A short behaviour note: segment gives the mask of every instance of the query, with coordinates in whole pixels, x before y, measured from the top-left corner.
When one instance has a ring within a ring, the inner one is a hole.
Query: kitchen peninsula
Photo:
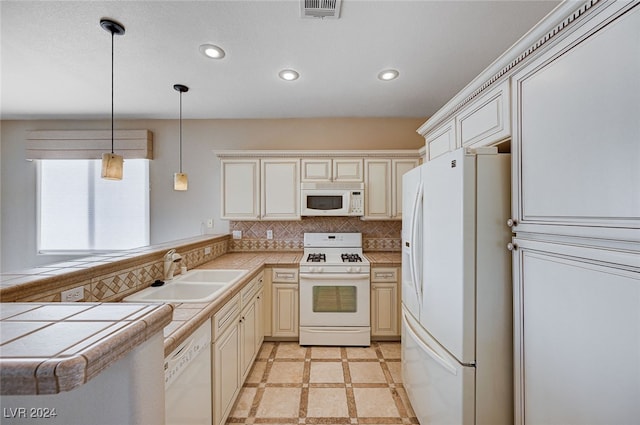
[[[136,398],[129,394],[130,401],[144,410],[145,402],[151,398],[156,406],[165,394],[147,389],[149,381],[162,391],[162,359],[177,347],[197,328],[212,317],[251,282],[265,270],[272,271],[296,270],[302,253],[297,251],[263,252],[227,252],[229,235],[214,236],[210,235],[147,248],[141,252],[128,254],[108,262],[104,258],[95,260],[96,264],[81,273],[77,270],[51,275],[30,275],[17,276],[12,279],[18,283],[1,287],[3,344],[0,348],[2,375],[3,407],[10,416],[23,414],[15,407],[28,407],[17,394],[47,394],[56,393],[89,395],[93,387],[114,388],[116,384],[107,384],[111,372],[125,369],[145,358],[156,360],[143,362],[151,371],[145,381],[145,391],[136,391]],[[159,304],[149,305],[113,303],[148,286],[161,272],[160,262],[165,251],[174,246],[192,267],[216,269],[246,269],[248,274],[211,303],[195,304]],[[46,319],[52,323],[41,325],[50,332],[46,338],[38,338],[40,349],[33,351],[33,346],[24,345],[25,349],[33,353],[31,377],[42,379],[42,383],[31,383],[30,387],[19,378],[19,372],[25,373],[25,359],[9,358],[7,349],[19,334],[8,331],[19,323],[28,328],[24,333],[32,335],[34,323]],[[61,292],[80,285],[84,287],[90,303],[52,303],[44,301],[60,301]],[[373,264],[386,267],[399,267],[400,253],[380,251],[370,255]],[[74,351],[58,347],[72,335],[76,335],[81,342],[67,344],[77,348],[78,357],[69,360]],[[65,358],[43,361],[40,355],[45,348]],[[81,322],[85,332],[91,335],[72,334],[74,326]],[[98,413],[93,407],[94,402],[86,400],[86,405],[91,407],[93,424]],[[265,326],[271,327],[271,314],[267,312],[261,315],[265,320]],[[138,284],[117,284],[138,275]],[[39,365],[63,364],[63,367],[55,368],[37,369]],[[72,370],[74,381],[66,376],[59,376],[64,370]],[[26,399],[44,401],[47,395],[34,395]],[[58,338],[57,328],[65,327],[65,338]],[[70,419],[62,417],[60,407],[57,411],[61,423],[69,423]],[[144,417],[139,423],[155,423],[145,413]],[[121,384],[134,391],[136,383]],[[135,418],[137,413],[129,411],[128,417]],[[72,391],[80,384],[79,392]],[[270,300],[270,295],[265,295],[265,301]],[[102,393],[101,398],[112,396]],[[37,301],[31,304],[20,301]],[[264,280],[270,285],[270,278]]]

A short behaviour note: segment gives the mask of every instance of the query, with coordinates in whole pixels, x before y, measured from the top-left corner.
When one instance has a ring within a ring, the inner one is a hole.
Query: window
[[[39,181],[38,194],[38,233],[39,237],[38,246],[39,252],[83,252],[121,250],[149,245],[149,161],[145,159],[130,159],[125,161],[124,177],[122,181],[109,181],[100,178],[101,160],[38,160]]]

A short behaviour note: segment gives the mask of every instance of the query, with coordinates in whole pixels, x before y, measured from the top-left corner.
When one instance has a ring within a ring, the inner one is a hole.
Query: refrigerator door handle
[[[422,282],[418,280],[418,275],[416,266],[417,262],[416,252],[417,246],[415,242],[418,234],[417,225],[418,220],[422,218],[418,216],[418,209],[423,196],[424,189],[423,182],[420,182],[417,191],[412,211],[412,223],[411,248],[410,246],[411,254],[410,256],[411,260],[410,268],[417,298],[421,306],[422,303]]]
[[[430,347],[419,337],[411,324],[406,312],[403,311],[403,319],[406,324],[406,328],[408,332],[416,344],[422,348],[424,352],[428,355],[450,373],[453,375],[457,375],[457,371],[456,367],[449,362],[444,358],[437,353]]]

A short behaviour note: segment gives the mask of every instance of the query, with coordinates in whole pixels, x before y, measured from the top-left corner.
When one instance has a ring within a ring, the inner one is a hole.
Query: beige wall
[[[243,120],[184,120],[183,125],[183,171],[189,174],[189,189],[186,193],[172,191],[173,173],[179,170],[178,145],[179,128],[177,120],[120,120],[116,118],[116,129],[150,129],[154,134],[154,157],[150,169],[151,191],[151,243],[155,244],[201,234],[207,219],[214,218],[214,233],[228,232],[229,222],[220,220],[219,161],[215,154],[216,150],[249,149],[342,150],[365,149],[418,149],[424,145],[424,140],[416,131],[426,118],[343,118]],[[2,260],[0,271],[4,272],[63,260],[70,257],[36,255],[36,164],[25,160],[24,140],[29,130],[110,129],[109,121],[34,120],[30,121],[1,121],[1,210]]]

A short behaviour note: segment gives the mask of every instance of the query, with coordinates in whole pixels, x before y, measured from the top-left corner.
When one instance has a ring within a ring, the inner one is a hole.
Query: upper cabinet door
[[[363,182],[363,162],[362,158],[319,159],[314,158],[310,159],[303,158],[301,161],[301,181],[304,182]]]
[[[513,211],[517,231],[539,232],[634,241],[640,241],[640,78],[640,7],[635,7],[608,23],[592,20],[514,75],[512,84],[514,125],[512,149],[514,190]]]
[[[391,159],[364,159],[365,169],[365,206],[364,219],[378,219],[387,220],[391,218],[391,174]]]
[[[222,189],[221,198],[221,219],[246,220],[255,220],[259,219],[260,213],[260,161],[257,159],[243,159],[241,160],[221,160],[221,185]]]
[[[330,182],[332,179],[332,159],[301,159],[301,168],[302,172],[301,179],[302,182]]]
[[[456,130],[459,137],[460,145],[464,147],[474,147],[488,146],[507,138],[511,135],[510,114],[510,103],[509,80],[506,81],[475,100],[460,113],[456,118]]]
[[[333,159],[333,180],[337,182],[363,182],[363,160],[360,158],[344,158],[342,159]]]
[[[262,206],[261,218],[264,220],[298,220],[301,218],[300,213],[300,184],[299,159],[261,159],[262,176],[261,180]]]
[[[427,151],[427,156],[429,160],[431,160],[455,149],[457,144],[456,133],[455,118],[453,118],[425,136],[425,140]]]
[[[392,217],[395,219],[402,219],[403,195],[402,183],[403,181],[402,176],[410,170],[418,166],[419,161],[416,159],[394,159],[392,162],[393,173],[392,177],[392,192],[391,196],[392,204]]]

